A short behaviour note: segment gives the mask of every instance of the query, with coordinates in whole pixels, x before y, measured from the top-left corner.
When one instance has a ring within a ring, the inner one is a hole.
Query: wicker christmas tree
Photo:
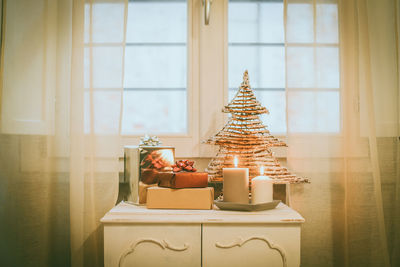
[[[219,150],[215,158],[211,160],[206,171],[209,173],[210,181],[223,181],[222,168],[226,168],[233,167],[233,159],[236,155],[240,161],[238,167],[249,168],[249,173],[250,179],[259,175],[260,166],[264,166],[264,174],[276,180],[276,183],[283,183],[288,182],[293,183],[306,182],[307,180],[290,173],[286,168],[281,166],[274,156],[271,147],[275,147],[286,146],[286,144],[271,135],[259,117],[262,114],[267,114],[270,112],[258,102],[249,84],[248,73],[249,72],[245,71],[242,83],[236,95],[230,103],[224,107],[223,112],[232,114],[228,122],[221,131],[205,141],[205,143],[219,145]]]

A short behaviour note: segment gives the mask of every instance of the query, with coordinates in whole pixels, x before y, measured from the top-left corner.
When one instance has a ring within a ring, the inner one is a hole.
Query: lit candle
[[[263,165],[260,169],[260,176],[253,178],[251,182],[251,200],[252,204],[254,204],[270,202],[273,200],[273,180],[267,176],[264,176],[264,169]]]
[[[223,191],[224,201],[229,202],[234,202],[248,204],[249,202],[249,168],[237,168],[238,160],[235,155],[234,162],[235,168],[223,168]]]

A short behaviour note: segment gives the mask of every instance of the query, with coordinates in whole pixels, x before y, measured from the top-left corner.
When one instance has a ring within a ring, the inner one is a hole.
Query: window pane
[[[124,96],[122,130],[122,134],[141,134],[150,133],[154,134],[161,133],[179,133],[186,132],[187,117],[186,114],[187,105],[186,100],[186,91],[146,91],[125,91]]]
[[[229,88],[237,88],[242,81],[243,73],[248,68],[251,86],[254,88],[285,88],[285,65],[284,46],[250,46],[247,45],[243,46],[229,46]]]
[[[94,133],[99,134],[118,134],[119,126],[120,109],[121,99],[121,92],[117,91],[94,91],[92,99],[93,99],[93,125]],[[85,104],[84,125],[85,129],[85,133],[90,133],[91,125],[91,100],[90,94],[87,90],[84,95]]]
[[[106,88],[108,89],[113,88],[120,89],[122,86],[122,64],[123,46],[97,46],[95,47],[85,47],[84,52],[84,87],[88,88],[92,87],[97,89],[102,88]],[[92,63],[92,70],[90,68]],[[89,78],[92,77],[92,80]]]
[[[296,1],[291,1],[289,0],[287,8],[287,32],[286,34],[287,38],[287,42],[292,43],[311,43],[314,41],[313,32],[313,2],[305,0],[300,3]]]
[[[107,3],[101,2],[97,3],[94,1],[95,3],[92,8],[92,20],[93,34],[92,38],[94,43],[105,42],[112,42],[121,43],[123,40],[123,34],[124,34],[122,25],[124,20],[124,2],[116,3]]]
[[[186,1],[147,1],[149,2],[143,1],[130,1],[128,8],[128,15],[127,38],[127,43],[144,43],[142,42],[172,43],[177,42],[186,43],[187,37],[187,8]]]
[[[90,4],[85,4],[84,25],[84,41],[85,43],[89,43],[90,41],[90,17],[91,9]]]
[[[322,92],[308,91],[290,91],[288,94],[288,113],[289,111],[288,123],[290,132],[305,133],[338,133],[340,130],[340,96],[339,91],[326,91]]]
[[[90,52],[90,48],[85,47],[84,50],[84,88],[90,88],[90,83],[91,71],[90,69],[91,65]]]
[[[260,42],[267,43],[281,43],[284,41],[283,18],[283,2],[265,2],[261,1],[253,2],[245,2],[231,1],[229,4],[229,25],[233,30],[229,30],[229,42],[234,43],[256,43]]]
[[[263,122],[271,132],[276,133],[286,133],[286,106],[285,91],[260,91],[256,92],[256,96],[263,106],[267,107],[270,113],[261,117]]]
[[[288,47],[286,52],[287,52],[287,81],[287,88],[312,88],[315,86],[314,77],[314,51],[313,47]]]
[[[268,43],[280,43],[284,42],[284,24],[283,11],[284,5],[283,7],[283,2],[269,2],[261,3],[259,12],[260,16],[260,41]]]
[[[108,47],[105,46],[101,47],[92,47],[92,70],[93,88],[122,88],[122,62],[123,48],[119,46],[115,47]]]
[[[164,88],[186,88],[186,46],[157,46],[145,45],[143,46],[130,46],[126,47],[125,56],[125,81],[124,83],[126,88]]]
[[[317,4],[316,7],[317,16],[316,21],[316,38],[318,43],[338,43],[338,15],[337,4],[331,4]]]
[[[316,65],[317,83],[317,87],[322,88],[339,88],[339,51],[338,47],[320,47],[316,49]]]
[[[256,42],[260,39],[257,31],[258,21],[257,14],[258,12],[256,3],[231,2],[229,5],[229,12],[228,16],[229,22],[229,42]]]

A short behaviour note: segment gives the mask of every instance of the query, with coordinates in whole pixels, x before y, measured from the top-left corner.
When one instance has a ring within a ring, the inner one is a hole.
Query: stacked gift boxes
[[[125,170],[124,181],[130,185],[130,192],[127,200],[136,204],[146,204],[147,208],[156,209],[212,209],[214,196],[214,189],[208,186],[208,174],[204,172],[198,172],[194,166],[194,161],[186,160],[182,160],[174,162],[174,148],[170,147],[152,146],[129,146],[125,148]]]
[[[147,193],[147,208],[185,209],[212,209],[214,195],[214,191],[212,187],[208,187],[208,174],[203,172],[196,172],[194,165],[194,161],[186,160],[181,160],[172,165],[173,171],[171,172],[159,172],[158,177],[158,186],[148,188]]]

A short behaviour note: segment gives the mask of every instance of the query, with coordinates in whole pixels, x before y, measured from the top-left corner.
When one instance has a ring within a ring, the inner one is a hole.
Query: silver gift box
[[[128,202],[135,204],[146,204],[147,187],[156,185],[158,181],[157,178],[157,173],[160,171],[169,171],[174,163],[175,157],[174,153],[175,153],[174,147],[162,146],[124,146],[124,177],[123,181],[125,192],[123,199]]]

